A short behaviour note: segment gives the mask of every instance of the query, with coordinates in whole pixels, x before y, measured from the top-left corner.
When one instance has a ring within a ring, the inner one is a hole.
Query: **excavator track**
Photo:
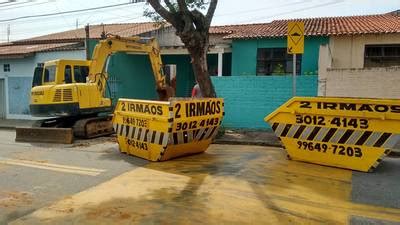
[[[16,137],[15,141],[20,142],[33,142],[54,143],[69,144],[73,143],[74,137],[82,138],[86,139],[109,135],[113,133],[112,120],[111,114],[106,116],[93,116],[80,119],[76,117],[63,117],[38,121],[31,127],[16,127]]]
[[[112,116],[110,115],[108,116],[103,116],[87,118],[78,120],[75,124],[74,123],[73,130],[74,136],[82,138],[91,138],[108,135],[113,133],[112,120]]]

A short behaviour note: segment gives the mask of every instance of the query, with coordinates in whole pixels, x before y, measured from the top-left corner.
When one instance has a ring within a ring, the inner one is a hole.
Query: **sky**
[[[147,7],[145,3],[132,3],[136,0],[19,0],[0,0],[0,42],[4,42],[18,40],[77,28],[81,28],[88,24],[100,24],[138,22],[151,21],[143,15],[143,11]],[[278,19],[320,17],[377,14],[400,10],[400,0],[244,0],[219,0],[213,20],[212,25],[240,24],[269,22]],[[60,14],[60,12],[64,12],[89,9],[90,8],[99,8],[95,10]],[[35,15],[51,14],[49,16],[35,17]]]

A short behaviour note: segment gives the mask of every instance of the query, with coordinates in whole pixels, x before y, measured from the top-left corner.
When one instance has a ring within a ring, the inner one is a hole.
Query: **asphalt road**
[[[124,172],[143,165],[148,162],[137,158],[132,157],[119,153],[117,144],[112,141],[105,138],[89,141],[79,141],[73,145],[32,144],[26,143],[15,143],[15,130],[0,130],[0,224],[5,224],[9,221],[16,219],[53,202],[101,183]]]
[[[144,160],[119,153],[118,146],[112,138],[103,138],[87,141],[78,141],[72,145],[14,143],[15,132],[11,130],[0,130],[0,225],[14,220],[16,224],[42,224],[43,220],[36,215],[51,216],[46,220],[48,224],[69,224],[74,220],[78,224],[98,224],[115,221],[114,214],[119,215],[119,224],[128,224],[133,219],[138,223],[150,224],[155,223],[182,224],[189,221],[194,224],[274,224],[273,220],[282,224],[388,224],[400,224],[400,158],[386,158],[374,173],[363,173],[287,160],[282,149],[262,146],[212,145],[207,153],[159,163],[149,163]]]

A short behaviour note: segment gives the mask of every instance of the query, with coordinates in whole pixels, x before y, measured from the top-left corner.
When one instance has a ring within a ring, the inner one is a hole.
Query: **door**
[[[4,119],[5,118],[6,110],[5,92],[5,90],[4,79],[0,79],[0,119]]]

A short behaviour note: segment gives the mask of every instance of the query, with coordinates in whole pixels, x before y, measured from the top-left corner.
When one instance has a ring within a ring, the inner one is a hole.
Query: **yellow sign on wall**
[[[302,22],[288,22],[288,26],[287,45],[287,53],[290,54],[303,54],[304,50],[304,23]]]

